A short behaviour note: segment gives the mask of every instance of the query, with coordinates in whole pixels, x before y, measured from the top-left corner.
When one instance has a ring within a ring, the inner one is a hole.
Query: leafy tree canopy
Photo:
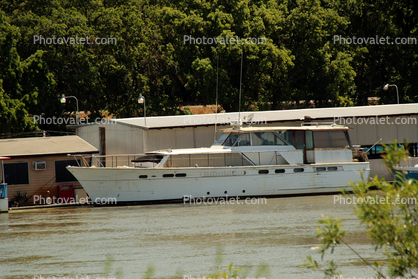
[[[37,125],[27,123],[28,117],[41,114],[46,117],[61,116],[66,112],[76,110],[72,99],[64,107],[58,100],[62,94],[78,97],[81,110],[90,112],[96,117],[102,115],[104,111],[117,117],[142,116],[142,110],[136,101],[140,93],[145,96],[148,115],[168,115],[184,113],[179,108],[185,104],[206,104],[215,102],[216,77],[219,64],[219,104],[228,111],[236,111],[238,107],[241,53],[243,60],[242,108],[246,110],[263,110],[310,106],[316,107],[366,105],[368,97],[379,96],[382,103],[395,103],[396,93],[382,90],[384,83],[395,83],[400,88],[400,102],[413,102],[418,81],[416,44],[343,44],[335,38],[370,38],[389,36],[392,42],[397,38],[417,38],[418,2],[410,0],[401,2],[361,0],[345,1],[340,0],[232,1],[217,0],[159,1],[130,0],[126,1],[6,0],[0,3],[0,89],[2,96],[1,116],[2,132],[35,130]],[[88,38],[91,43],[97,38],[116,38],[117,44],[48,44],[45,40],[55,38]],[[198,43],[203,38],[222,40],[234,39],[234,43]],[[252,44],[245,43],[246,38],[262,39]]]

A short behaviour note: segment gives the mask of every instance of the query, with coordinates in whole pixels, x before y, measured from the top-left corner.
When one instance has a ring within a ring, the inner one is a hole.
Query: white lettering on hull
[[[238,170],[234,171],[217,171],[205,172],[201,173],[201,176],[204,177],[214,177],[231,176],[239,176],[246,175],[246,171],[241,170]]]

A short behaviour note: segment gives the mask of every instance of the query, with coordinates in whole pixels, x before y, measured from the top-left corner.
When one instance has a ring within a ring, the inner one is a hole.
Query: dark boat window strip
[[[269,172],[269,170],[259,170],[258,173],[261,174],[268,174]]]
[[[148,178],[148,175],[139,175],[139,178],[144,179]]]
[[[174,174],[163,174],[163,177],[174,177]]]
[[[178,173],[174,176],[179,177],[186,177],[187,174],[185,173]]]

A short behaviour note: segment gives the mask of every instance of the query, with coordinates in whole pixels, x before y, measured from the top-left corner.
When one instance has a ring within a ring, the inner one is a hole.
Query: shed
[[[84,164],[80,160],[76,161],[73,157],[70,157],[66,154],[93,154],[100,151],[77,135],[71,136],[45,137],[16,138],[6,139],[0,139],[0,155],[10,157],[10,160],[4,162],[4,178],[1,174],[1,181],[7,183],[8,189],[8,196],[11,206],[18,205],[35,205],[47,203],[47,197],[52,202],[57,201],[65,195],[68,202],[70,197],[74,197],[74,190],[83,189],[78,182],[66,168],[67,165]]]

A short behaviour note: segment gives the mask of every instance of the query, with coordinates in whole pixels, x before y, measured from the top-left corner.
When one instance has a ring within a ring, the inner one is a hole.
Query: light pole
[[[399,98],[398,89],[396,85],[394,84],[387,84],[383,87],[383,91],[384,89],[385,91],[389,88],[387,87],[394,86],[396,88],[397,98],[397,102],[399,105]]]
[[[146,126],[146,110],[145,97],[141,94],[140,93],[138,100],[138,104],[142,104],[143,102],[144,106],[144,118],[145,128]]]
[[[66,98],[74,98],[76,101],[76,108],[77,110],[76,114],[77,124],[78,122],[78,114],[79,110],[78,99],[74,96],[65,96],[63,93],[60,99],[60,102],[63,104],[67,103],[66,102]]]

